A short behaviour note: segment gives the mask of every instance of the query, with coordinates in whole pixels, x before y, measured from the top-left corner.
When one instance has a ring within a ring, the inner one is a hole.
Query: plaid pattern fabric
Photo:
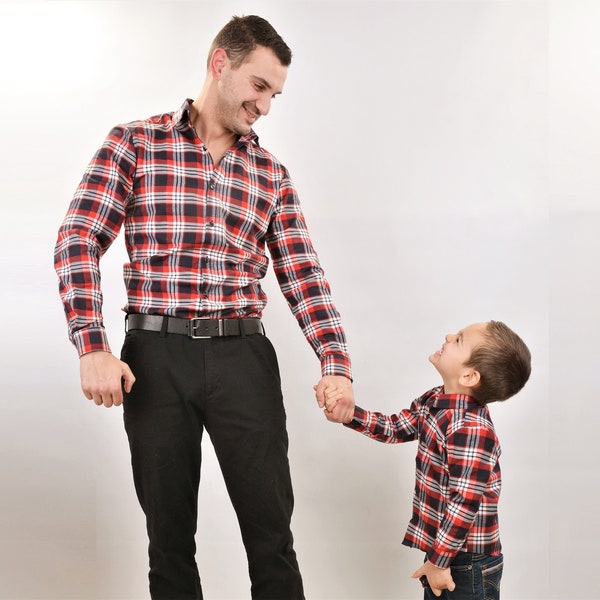
[[[310,239],[296,193],[286,168],[260,146],[254,131],[238,140],[215,168],[211,156],[189,122],[190,99],[178,111],[115,127],[92,159],[75,194],[59,233],[55,251],[55,264],[71,337],[80,355],[94,350],[110,350],[102,322],[99,260],[117,236],[123,225],[129,261],[123,266],[127,296],[126,312],[167,315],[184,318],[198,317],[219,318],[260,317],[267,301],[259,281],[267,274],[269,251],[281,290],[322,365],[322,373],[352,376],[346,341],[338,313],[331,301],[330,290]]]
[[[471,397],[457,394],[444,394],[442,387],[435,387],[413,402],[410,408],[390,416],[356,407],[354,418],[347,426],[375,440],[386,443],[399,443],[418,440],[416,463],[416,481],[413,502],[413,513],[403,543],[426,552],[429,560],[441,569],[447,567],[458,551],[497,555],[501,553],[498,518],[498,503],[501,486],[499,458],[501,450],[488,409],[479,405]]]

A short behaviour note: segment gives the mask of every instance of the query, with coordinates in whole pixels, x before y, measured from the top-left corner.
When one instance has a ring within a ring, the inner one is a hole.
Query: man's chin
[[[244,136],[249,134],[252,130],[252,128],[250,124],[246,124],[246,125],[239,124],[233,128],[233,133],[234,133],[239,136]]]

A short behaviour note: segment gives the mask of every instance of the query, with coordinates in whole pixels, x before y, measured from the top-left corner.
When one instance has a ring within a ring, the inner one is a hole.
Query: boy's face
[[[474,323],[456,333],[446,335],[445,342],[439,350],[429,356],[429,360],[441,375],[444,383],[444,389],[446,393],[464,393],[468,394],[470,389],[479,383],[479,374],[466,365],[470,358],[474,349],[485,343],[485,337],[486,323]]]

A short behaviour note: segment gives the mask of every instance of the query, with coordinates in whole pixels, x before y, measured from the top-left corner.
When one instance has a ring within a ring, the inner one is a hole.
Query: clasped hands
[[[324,410],[325,417],[331,422],[340,423],[346,423],[350,422],[354,414],[355,403],[353,390],[351,381],[345,377],[341,376],[324,376],[314,388],[318,405]]]

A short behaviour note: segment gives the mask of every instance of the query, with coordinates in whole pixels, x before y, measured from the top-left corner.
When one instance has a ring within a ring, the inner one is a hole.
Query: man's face
[[[441,375],[444,382],[445,392],[454,393],[457,385],[460,385],[461,377],[473,369],[466,366],[475,348],[485,343],[485,337],[486,323],[474,323],[454,334],[447,334],[443,346],[428,358]]]
[[[260,116],[268,114],[272,100],[275,96],[281,93],[287,74],[287,67],[283,66],[272,50],[259,45],[241,66],[236,69],[232,69],[228,58],[222,70],[218,88],[219,92],[217,103],[217,117],[222,127],[238,135],[247,135]]]

